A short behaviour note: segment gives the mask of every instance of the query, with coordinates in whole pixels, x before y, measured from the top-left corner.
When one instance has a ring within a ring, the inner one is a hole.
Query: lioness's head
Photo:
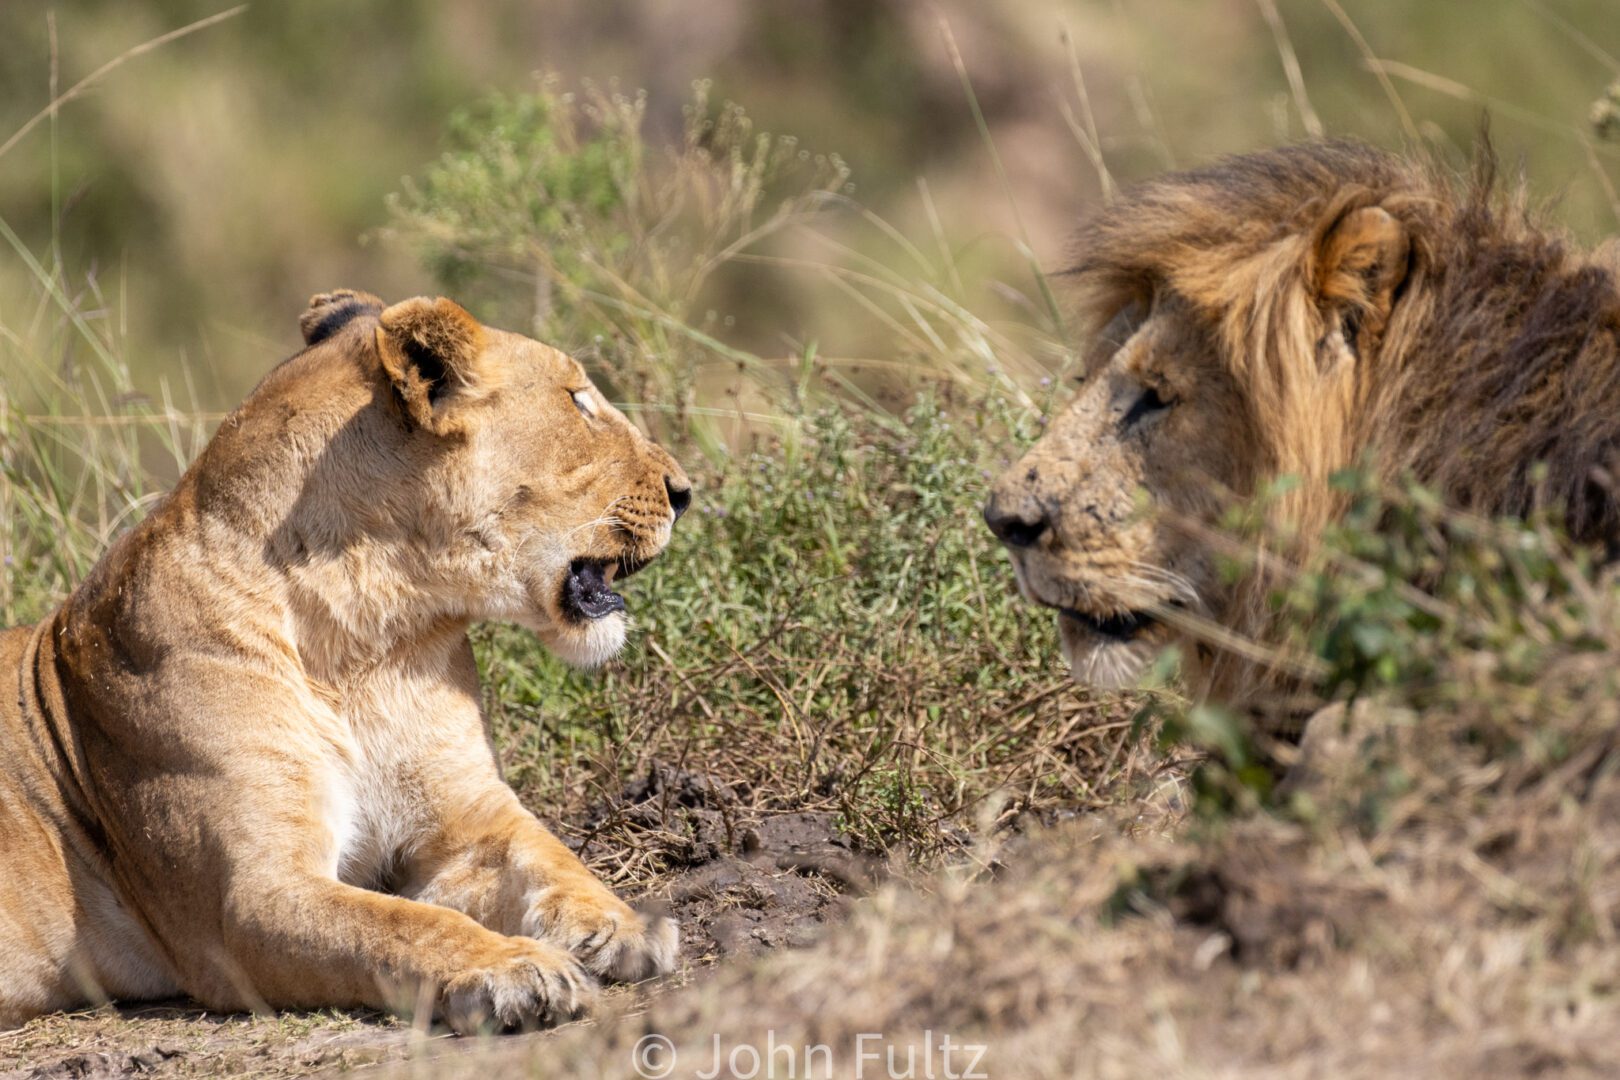
[[[683,469],[610,404],[575,360],[547,344],[485,326],[449,299],[416,298],[388,306],[366,294],[344,291],[316,296],[300,323],[309,348],[274,371],[228,423],[206,453],[233,458],[197,472],[235,503],[281,507],[280,489],[292,496],[270,536],[271,560],[285,569],[310,617],[356,636],[387,639],[445,618],[511,621],[529,627],[566,662],[592,666],[616,654],[626,638],[626,603],[613,586],[661,553],[692,496]]]
[[[1032,449],[996,481],[985,508],[986,523],[1008,548],[1023,596],[1056,610],[1063,651],[1076,680],[1111,689],[1133,684],[1158,651],[1198,621],[1242,628],[1255,596],[1225,582],[1204,528],[1232,498],[1251,495],[1266,478],[1290,473],[1301,484],[1288,509],[1300,529],[1317,528],[1328,511],[1327,478],[1350,461],[1369,433],[1357,427],[1381,366],[1422,318],[1427,251],[1420,240],[1426,203],[1410,194],[1415,180],[1397,159],[1356,145],[1331,143],[1287,148],[1157,180],[1134,190],[1087,225],[1079,238],[1079,262],[1065,274],[1088,334],[1078,392]]]

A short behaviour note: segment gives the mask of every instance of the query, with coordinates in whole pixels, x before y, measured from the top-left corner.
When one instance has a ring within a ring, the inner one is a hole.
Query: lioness
[[[1300,557],[1346,498],[1328,483],[1333,472],[1368,459],[1382,477],[1411,475],[1460,507],[1490,515],[1524,515],[1537,506],[1559,507],[1577,540],[1620,545],[1620,326],[1620,250],[1613,243],[1591,256],[1532,223],[1520,199],[1497,194],[1488,150],[1466,180],[1356,143],[1327,141],[1258,153],[1145,183],[1099,214],[1079,234],[1077,263],[1064,274],[1092,333],[1080,391],[1031,450],[995,482],[983,514],[1009,551],[1024,597],[1057,610],[1063,652],[1077,680],[1108,688],[1132,684],[1160,649],[1201,618],[1245,638],[1262,637],[1269,614],[1264,573],[1229,586],[1201,531],[1224,505],[1285,474],[1296,481],[1274,508],[1298,532]],[[1239,698],[1258,673],[1234,651],[1187,648],[1197,688]]]
[[[522,806],[500,777],[481,715],[478,678],[465,629],[475,619],[525,624],[568,663],[594,666],[614,655],[626,639],[625,603],[611,586],[661,553],[691,496],[683,470],[606,401],[573,359],[536,341],[483,326],[450,300],[418,298],[389,306],[362,292],[317,295],[300,322],[308,347],[273,370],[222,426],[170,495],[114,545],[61,608],[37,626],[0,633],[0,839],[0,1026],[89,1001],[189,995],[210,1008],[363,1006],[431,1008],[456,1029],[529,1027],[576,1015],[589,1001],[596,976],[631,979],[672,968],[677,927],[633,912]]]

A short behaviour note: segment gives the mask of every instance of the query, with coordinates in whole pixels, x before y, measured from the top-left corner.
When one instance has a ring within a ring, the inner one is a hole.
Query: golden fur
[[[95,1000],[189,995],[212,1009],[355,1006],[433,1010],[458,1028],[533,1026],[580,1012],[598,976],[635,978],[673,966],[675,925],[632,912],[527,811],[500,778],[480,710],[477,674],[465,630],[472,619],[524,623],[570,663],[597,664],[624,642],[623,605],[604,583],[658,555],[690,494],[682,469],[605,401],[576,362],[549,346],[482,326],[449,300],[414,299],[385,308],[375,297],[346,291],[315,297],[301,324],[309,347],[274,370],[227,420],[172,493],[112,548],[62,607],[37,626],[0,633],[0,838],[0,1026]]]
[[[1296,558],[1343,508],[1342,495],[1328,483],[1334,471],[1366,461],[1383,477],[1410,475],[1461,507],[1491,515],[1523,515],[1539,506],[1559,508],[1575,538],[1614,547],[1620,539],[1620,504],[1612,495],[1620,433],[1620,255],[1614,244],[1589,255],[1532,223],[1520,199],[1498,193],[1489,149],[1466,180],[1354,143],[1327,141],[1257,153],[1146,183],[1092,220],[1080,233],[1077,263],[1064,275],[1093,334],[1082,389],[1028,454],[996,481],[985,518],[1008,545],[1025,597],[1058,609],[1064,651],[1078,680],[1113,687],[1133,683],[1161,646],[1202,625],[1204,646],[1184,652],[1201,659],[1203,689],[1237,696],[1257,673],[1239,654],[1207,645],[1265,637],[1269,583],[1263,573],[1229,586],[1203,536],[1219,510],[1281,475],[1293,480],[1273,511],[1299,537]]]

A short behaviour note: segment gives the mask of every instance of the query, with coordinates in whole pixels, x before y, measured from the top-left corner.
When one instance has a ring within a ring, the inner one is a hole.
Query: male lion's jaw
[[[1112,633],[1099,628],[1099,620],[1064,609],[1058,615],[1060,646],[1075,682],[1102,690],[1124,690],[1136,687],[1165,644],[1162,623],[1144,622],[1140,629],[1128,634]]]
[[[1052,609],[1057,615],[1061,651],[1076,683],[1102,690],[1133,689],[1172,638],[1171,628],[1152,613],[1165,606],[1178,607],[1177,601],[1133,596],[1136,607],[1121,607],[1115,594],[1082,581],[1052,579],[1048,569],[1027,553],[1013,550],[1011,560],[1021,595],[1032,603]],[[1082,604],[1107,610],[1104,615],[1082,608]],[[1059,596],[1075,598],[1066,603],[1053,599]]]

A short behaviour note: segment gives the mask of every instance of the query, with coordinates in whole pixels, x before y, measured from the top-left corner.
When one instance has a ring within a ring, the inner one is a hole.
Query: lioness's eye
[[[587,391],[581,390],[575,390],[571,395],[574,403],[579,411],[584,415],[589,417],[594,415],[594,405]]]
[[[1121,429],[1129,430],[1150,415],[1168,409],[1173,403],[1164,399],[1155,387],[1147,387],[1134,402],[1121,420]]]

